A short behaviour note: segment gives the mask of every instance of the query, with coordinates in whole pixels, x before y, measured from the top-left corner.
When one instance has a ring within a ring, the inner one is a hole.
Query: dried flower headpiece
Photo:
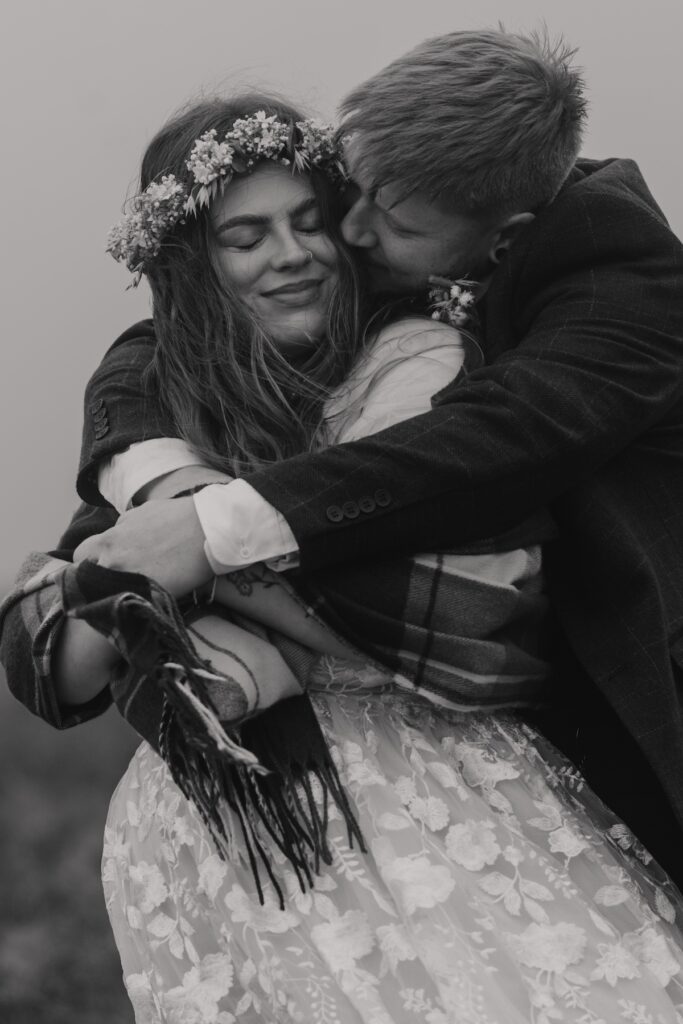
[[[227,185],[234,175],[248,173],[262,160],[272,160],[300,172],[319,167],[337,187],[343,187],[346,177],[334,128],[311,119],[292,124],[259,110],[252,116],[236,120],[231,128],[220,141],[215,129],[209,130],[195,141],[186,163],[192,182],[189,187],[171,174],[151,183],[144,191],[131,200],[129,212],[109,231],[106,249],[117,261],[123,262],[135,276],[134,284],[138,283],[143,272],[158,253],[163,239],[171,230],[211,202],[219,191]]]

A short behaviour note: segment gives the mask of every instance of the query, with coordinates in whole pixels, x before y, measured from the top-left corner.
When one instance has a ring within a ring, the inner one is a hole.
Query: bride
[[[357,585],[352,569],[336,583],[258,570],[219,578],[173,626],[194,644],[195,662],[180,641],[175,661],[160,649],[167,696],[174,686],[192,702],[202,687],[225,686],[235,717],[221,711],[210,722],[239,763],[236,788],[220,802],[210,776],[181,771],[168,743],[149,731],[112,798],[105,836],[103,876],[107,905],[138,1024],[283,1021],[454,1024],[673,1022],[682,1020],[680,895],[556,750],[515,716],[514,708],[540,702],[551,683],[543,656],[544,612],[539,537],[529,534],[514,551],[428,554],[397,561],[416,607],[404,607],[400,641],[387,625],[397,619],[385,581],[396,579],[391,563],[363,569],[370,627],[388,627],[373,643],[344,621],[344,587]],[[140,195],[109,241],[112,253],[151,283],[158,345],[153,369],[176,427],[177,437],[143,442],[111,460],[100,472],[101,491],[118,509],[238,474],[261,460],[366,435],[429,408],[430,397],[480,355],[472,338],[451,325],[464,322],[474,295],[459,284],[439,298],[436,321],[414,302],[369,311],[358,300],[355,272],[338,234],[340,169],[331,136],[289,107],[265,97],[199,103],[165,125],[144,155]],[[62,701],[79,705],[96,697],[105,670],[116,675],[119,707],[135,700],[145,676],[133,650],[81,609],[63,625],[55,664]],[[257,785],[241,798],[267,745],[285,744],[291,705],[314,710],[306,728],[319,728],[329,762],[324,772],[299,772],[279,807],[294,820],[300,845],[283,842],[285,824],[270,827]],[[167,593],[154,585],[139,598],[155,622],[168,610]],[[171,567],[160,566],[158,583],[182,595]],[[133,687],[117,668],[122,651],[137,670]],[[257,736],[261,720],[270,722],[253,754],[245,735]],[[237,743],[227,726],[248,723]],[[197,712],[211,718],[217,697]],[[170,717],[166,702],[155,731]],[[210,762],[187,761],[198,773]]]

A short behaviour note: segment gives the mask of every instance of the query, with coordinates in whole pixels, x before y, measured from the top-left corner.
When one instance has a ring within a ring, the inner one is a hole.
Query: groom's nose
[[[377,243],[377,237],[373,225],[373,201],[361,195],[351,207],[341,223],[342,234],[348,245],[365,248],[373,248]]]

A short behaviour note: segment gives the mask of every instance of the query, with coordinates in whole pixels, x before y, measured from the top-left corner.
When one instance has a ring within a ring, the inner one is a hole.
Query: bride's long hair
[[[338,231],[343,212],[342,198],[321,171],[312,170],[311,181],[322,211],[323,223],[339,254],[339,282],[330,303],[327,333],[302,357],[288,358],[254,315],[216,271],[210,218],[204,209],[171,232],[145,273],[151,289],[157,344],[148,382],[159,389],[161,399],[171,415],[180,436],[194,448],[203,462],[236,475],[317,446],[321,435],[323,404],[332,389],[347,377],[363,340],[356,270]],[[211,129],[224,136],[236,120],[262,110],[290,123],[305,119],[303,113],[276,98],[254,93],[230,99],[208,99],[192,105],[173,117],[149,144],[141,164],[140,191],[167,173],[188,184],[187,159],[195,140]]]

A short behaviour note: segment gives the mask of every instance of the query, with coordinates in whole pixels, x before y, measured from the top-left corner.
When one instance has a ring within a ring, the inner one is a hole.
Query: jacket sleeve
[[[149,371],[156,342],[152,322],[148,320],[136,324],[123,334],[108,351],[86,388],[84,404],[84,421],[77,490],[83,501],[94,506],[108,506],[108,502],[100,494],[97,482],[98,467],[101,461],[123,450],[133,443],[159,437],[175,437],[177,433],[161,402],[153,377]]]
[[[438,395],[431,411],[365,439],[297,457],[247,476],[247,481],[287,519],[300,547],[302,569],[313,569],[340,561],[365,559],[394,551],[435,550],[502,532],[594,472],[666,414],[683,395],[683,259],[681,246],[655,207],[623,187],[592,189],[589,185],[554,203],[552,215],[537,219],[493,281],[508,294],[516,346]],[[363,498],[380,494],[371,513],[338,516],[346,503],[372,508]],[[487,340],[496,342],[487,324]],[[489,294],[489,310],[497,296]]]
[[[0,662],[4,666],[10,691],[28,710],[56,728],[63,730],[102,714],[112,703],[109,687],[105,687],[89,702],[72,707],[59,704],[51,671],[51,660],[63,615],[58,584],[49,580],[49,572],[58,570],[61,563],[71,561],[74,548],[86,537],[104,530],[113,525],[116,515],[113,511],[81,505],[73,517],[56,550],[47,554],[32,555],[26,560],[12,591],[0,607]],[[30,582],[39,579],[44,576],[41,586],[30,586]]]

